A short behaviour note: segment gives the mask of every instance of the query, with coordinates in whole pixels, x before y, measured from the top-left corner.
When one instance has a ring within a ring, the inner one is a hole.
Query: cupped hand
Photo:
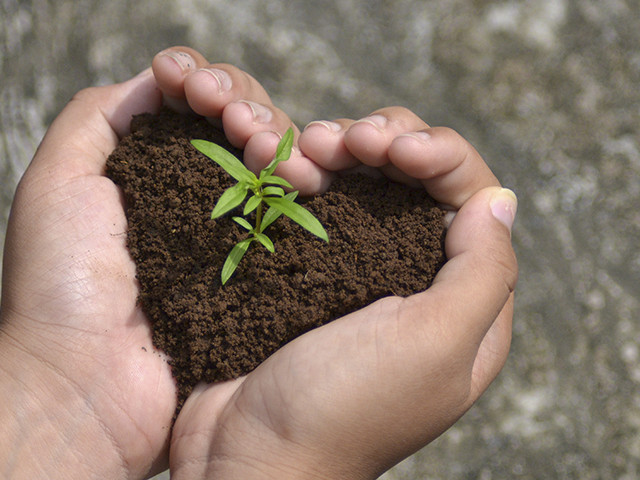
[[[172,478],[315,479],[373,479],[444,432],[477,400],[502,368],[509,350],[512,313],[512,294],[516,278],[516,265],[504,220],[508,221],[513,201],[499,187],[479,191],[459,211],[450,229],[446,247],[450,258],[429,290],[407,298],[389,297],[306,334],[287,344],[246,377],[219,385],[199,386],[187,401],[175,425],[171,449]]]
[[[6,239],[0,323],[0,398],[4,401],[0,421],[5,429],[0,442],[0,477],[4,468],[35,478],[142,478],[166,468],[172,420],[176,405],[176,391],[166,357],[152,347],[150,324],[138,306],[135,267],[126,248],[127,224],[120,190],[104,176],[106,158],[129,129],[132,114],[158,111],[164,102],[177,109],[185,108],[162,79],[176,73],[181,93],[187,73],[208,65],[196,51],[182,48],[178,60],[191,59],[191,65],[177,63],[172,49],[162,53],[154,60],[154,68],[159,72],[157,82],[151,69],[122,84],[84,90],[77,94],[52,124],[17,189]],[[232,86],[222,76],[217,91],[222,91],[216,107],[235,143],[246,145],[261,128],[279,131],[291,124],[287,117],[274,107],[259,84],[242,71],[231,67]],[[263,123],[247,116],[266,102],[274,113]],[[198,71],[195,81],[215,82],[215,72]]]
[[[175,388],[165,359],[151,347],[149,323],[136,304],[135,268],[126,248],[126,220],[119,190],[104,176],[105,160],[127,129],[132,114],[158,110],[162,100],[149,69],[126,83],[107,87],[86,89],[75,96],[51,125],[19,185],[13,203],[6,239],[0,325],[0,351],[3,379],[12,379],[12,420],[3,425],[12,425],[20,436],[22,449],[12,456],[17,467],[46,468],[57,463],[58,467],[35,474],[31,478],[98,478],[140,478],[166,464],[168,434],[175,403]],[[11,455],[16,445],[0,454]]]
[[[516,208],[515,195],[503,189],[475,149],[452,129],[431,127],[405,108],[389,107],[356,121],[349,119],[313,122],[301,133],[296,129],[296,149],[290,161],[280,164],[278,172],[306,194],[324,190],[335,173],[352,168],[374,168],[399,181],[422,186],[455,215],[446,236],[447,262],[429,290],[407,298],[389,297],[302,336],[282,348],[246,377],[220,384],[199,386],[187,401],[175,425],[171,446],[172,478],[281,478],[372,478],[435,438],[455,422],[477,400],[502,368],[509,349],[517,266],[509,235]],[[229,98],[228,85],[244,85],[247,91],[263,91],[251,77],[229,65],[219,64],[186,69],[174,65],[184,52],[180,50],[154,60],[154,72],[170,103],[212,118],[221,117],[226,134],[238,148],[245,148],[245,162],[256,171],[270,160],[279,137],[292,121],[272,105],[265,93],[257,105]],[[199,58],[189,51],[189,59]]]
[[[406,109],[390,108],[358,121],[315,122],[301,133],[296,129],[297,144],[291,160],[279,172],[307,195],[326,189],[336,171],[361,165],[379,168],[394,178],[423,185],[439,201],[458,211],[446,237],[448,261],[429,290],[406,299],[388,298],[303,336],[283,348],[247,377],[216,385],[199,387],[185,405],[172,432],[171,461],[174,478],[199,478],[215,474],[219,478],[370,478],[440,434],[474,402],[499,371],[508,352],[516,267],[508,231],[515,212],[515,198],[502,189],[474,149],[452,130],[431,128]],[[6,406],[0,415],[6,433],[0,441],[0,464],[33,477],[141,478],[165,466],[176,392],[165,357],[152,349],[149,323],[136,305],[135,268],[125,247],[126,220],[119,191],[104,175],[105,159],[128,129],[131,114],[158,110],[163,102],[179,110],[190,109],[221,123],[232,144],[245,149],[245,161],[256,170],[268,162],[282,133],[293,123],[272,103],[263,88],[245,72],[226,64],[209,64],[198,52],[187,48],[173,48],[155,57],[152,70],[120,85],[85,90],[76,96],[52,125],[16,192],[6,243],[0,324],[0,394]]]

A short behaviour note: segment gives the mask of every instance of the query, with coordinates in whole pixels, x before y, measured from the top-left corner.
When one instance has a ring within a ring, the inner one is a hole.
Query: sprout
[[[292,128],[289,128],[278,145],[274,159],[257,176],[245,167],[241,161],[219,145],[203,140],[191,140],[194,147],[219,165],[238,182],[223,192],[210,215],[213,220],[238,207],[249,196],[244,206],[243,217],[236,216],[232,219],[249,232],[249,237],[238,242],[230,252],[222,268],[221,278],[223,286],[234,273],[252,242],[256,241],[263,245],[268,251],[273,253],[275,249],[273,242],[265,233],[266,229],[283,214],[313,234],[328,242],[328,235],[321,223],[306,209],[295,202],[298,192],[285,193],[284,188],[293,189],[292,185],[284,179],[273,174],[278,164],[289,159],[291,154],[294,134]],[[245,217],[255,212],[253,226]]]

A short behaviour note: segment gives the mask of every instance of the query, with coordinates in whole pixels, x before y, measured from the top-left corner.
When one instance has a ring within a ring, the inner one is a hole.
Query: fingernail
[[[335,122],[329,121],[313,121],[311,122],[305,126],[304,130],[315,125],[320,125],[328,129],[329,131],[334,132],[338,132],[342,129],[341,125]]]
[[[274,130],[273,130],[269,133],[272,133],[276,135],[278,137],[279,141],[282,140],[283,136],[278,132]]]
[[[188,54],[184,52],[178,51],[169,51],[161,53],[162,55],[170,58],[181,68],[183,72],[189,72],[195,68],[195,63],[192,57]]]
[[[517,198],[514,192],[505,188],[503,188],[494,193],[490,201],[491,212],[496,219],[502,223],[511,231],[515,218],[518,203]]]
[[[430,134],[426,132],[422,131],[419,131],[415,132],[409,132],[398,135],[398,137],[407,137],[416,139],[421,142],[424,143],[428,143],[430,142],[432,138]]]
[[[253,117],[255,123],[267,123],[272,119],[273,115],[270,109],[260,104],[253,102],[245,100],[240,100],[239,103],[243,103],[249,106],[251,109]]]
[[[367,123],[372,125],[381,131],[385,128],[387,124],[387,120],[385,116],[375,114],[366,117],[357,121],[356,123]]]
[[[215,79],[218,85],[218,93],[221,94],[227,92],[231,89],[232,85],[232,81],[230,75],[226,72],[222,70],[213,68],[203,68],[199,70],[210,74]]]

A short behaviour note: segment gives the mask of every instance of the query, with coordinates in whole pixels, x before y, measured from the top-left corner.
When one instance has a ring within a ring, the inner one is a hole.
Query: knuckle
[[[98,94],[100,87],[88,87],[83,89],[82,89],[75,93],[72,97],[71,101],[84,102],[92,101]]]
[[[490,248],[487,254],[488,266],[495,274],[496,278],[500,278],[504,284],[505,289],[511,294],[515,289],[519,274],[518,264],[515,252],[510,244],[506,245],[501,243]]]

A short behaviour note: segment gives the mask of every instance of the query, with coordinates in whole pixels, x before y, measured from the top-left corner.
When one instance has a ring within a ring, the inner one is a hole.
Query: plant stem
[[[261,230],[261,226],[263,209],[263,204],[261,201],[256,210],[256,217],[255,230],[258,234]]]

